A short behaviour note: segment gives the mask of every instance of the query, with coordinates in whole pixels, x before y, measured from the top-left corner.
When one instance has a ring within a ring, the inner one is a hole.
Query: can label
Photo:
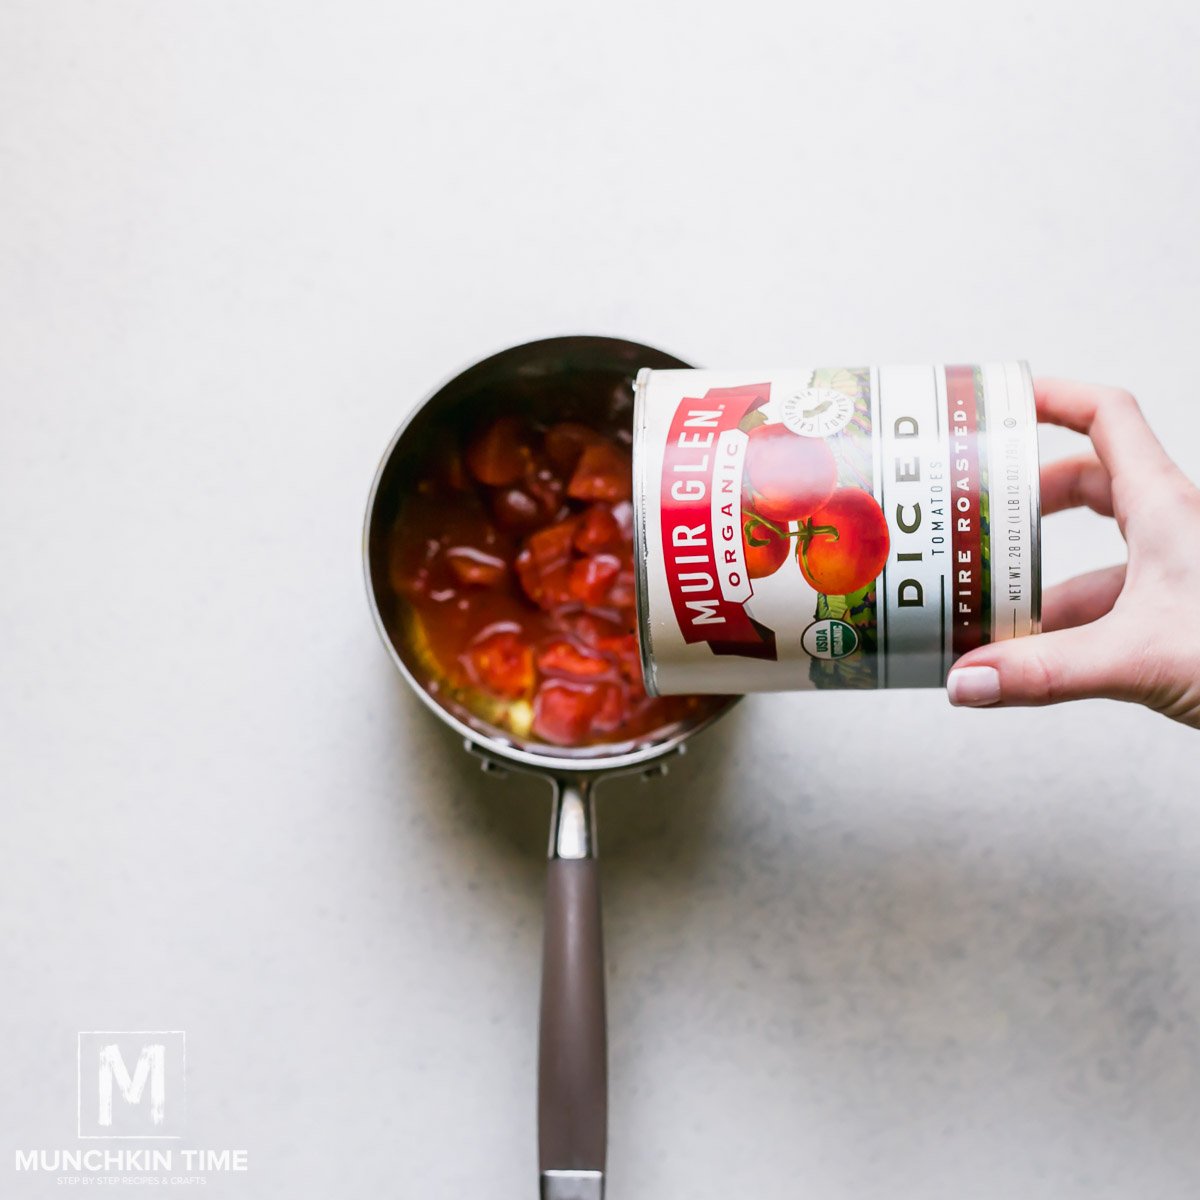
[[[1035,632],[1039,622],[1039,521],[1036,419],[1028,368],[1014,364],[799,369],[764,373],[693,370],[642,371],[637,380],[634,463],[640,637],[647,685],[658,694],[846,688],[941,686],[955,658],[989,641]]]

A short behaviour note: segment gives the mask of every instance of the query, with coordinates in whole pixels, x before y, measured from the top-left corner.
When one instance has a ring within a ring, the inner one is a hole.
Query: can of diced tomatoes
[[[1037,632],[1040,624],[1040,512],[1036,417],[1031,376],[1025,363],[822,368],[773,371],[641,370],[636,381],[633,465],[640,647],[647,689],[653,694],[940,686],[957,657],[985,643]]]

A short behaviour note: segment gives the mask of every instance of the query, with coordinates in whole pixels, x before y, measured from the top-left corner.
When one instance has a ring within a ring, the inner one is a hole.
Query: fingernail
[[[987,666],[970,666],[953,670],[948,676],[947,685],[949,700],[952,705],[977,707],[990,705],[999,701],[1001,697],[1000,674],[995,668]]]

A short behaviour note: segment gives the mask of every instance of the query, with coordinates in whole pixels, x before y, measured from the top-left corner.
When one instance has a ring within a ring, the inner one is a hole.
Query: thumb
[[[1043,705],[1092,697],[1120,697],[1125,693],[1119,663],[1114,662],[1110,617],[1083,626],[990,644],[967,654],[955,664],[946,681],[951,704],[970,707]]]

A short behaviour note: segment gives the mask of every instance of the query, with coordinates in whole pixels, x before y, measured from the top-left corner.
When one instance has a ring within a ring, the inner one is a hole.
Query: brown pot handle
[[[603,1194],[607,1125],[607,1063],[605,989],[599,878],[589,780],[557,780],[547,876],[540,1023],[538,1088],[540,1189],[543,1200],[600,1200]]]

